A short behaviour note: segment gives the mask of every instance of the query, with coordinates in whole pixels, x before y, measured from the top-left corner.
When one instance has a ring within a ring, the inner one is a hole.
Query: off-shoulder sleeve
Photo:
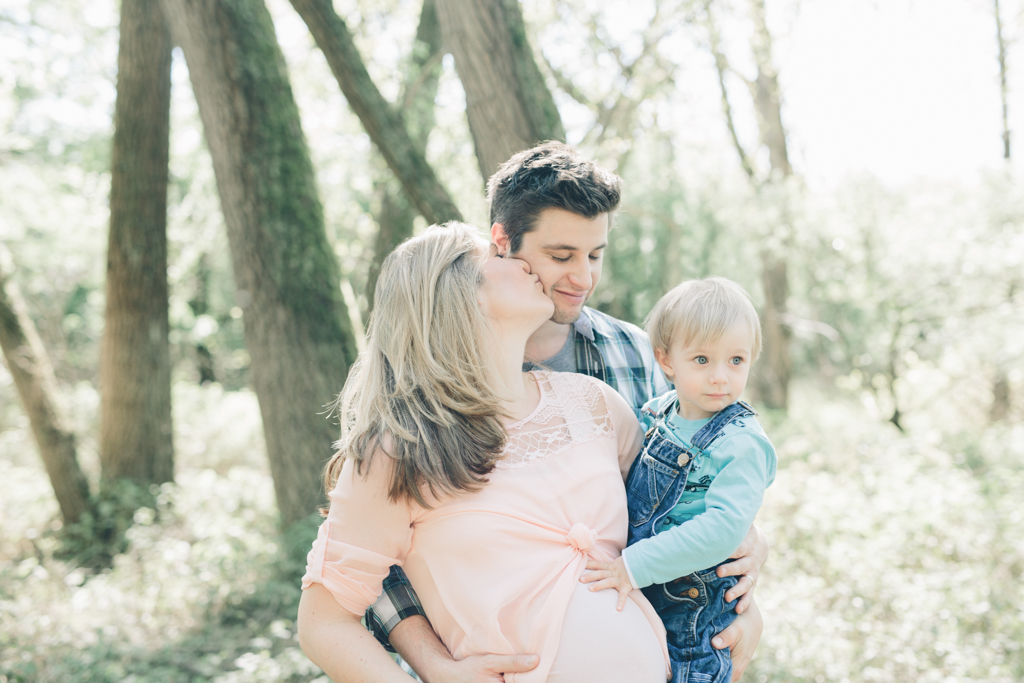
[[[389,476],[386,455],[379,453],[374,458],[366,477],[356,472],[355,463],[350,460],[345,463],[335,488],[330,495],[330,510],[307,557],[306,572],[302,579],[302,589],[307,588],[314,583],[320,583],[330,591],[341,606],[361,617],[382,593],[382,584],[392,565],[401,565],[409,550],[412,537],[412,510],[408,502],[391,503],[387,495]]]
[[[608,385],[598,380],[594,380],[602,389],[605,396],[605,400],[614,428],[617,441],[619,465],[624,481],[643,441],[643,434],[638,420],[633,410],[622,396]]]

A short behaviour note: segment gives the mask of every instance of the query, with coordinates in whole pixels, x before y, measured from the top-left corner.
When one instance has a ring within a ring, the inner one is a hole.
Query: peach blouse
[[[614,591],[587,592],[579,581],[589,557],[608,562],[619,556],[626,542],[628,521],[623,480],[642,442],[638,422],[626,402],[603,382],[580,374],[534,372],[542,396],[531,416],[508,426],[509,437],[504,456],[482,490],[440,501],[430,510],[411,502],[389,503],[386,458],[376,458],[365,478],[356,473],[353,461],[346,462],[331,497],[330,511],[309,554],[302,588],[321,582],[344,608],[360,616],[379,596],[391,564],[401,564],[416,590],[431,624],[456,660],[475,654],[539,654],[541,663],[531,672],[506,675],[507,682],[538,683],[560,679],[555,670],[574,672],[576,681],[585,667],[602,673],[600,679],[664,682],[668,665],[664,626],[647,600],[636,589],[623,613],[614,611]],[[601,635],[602,647],[596,647],[594,631]]]

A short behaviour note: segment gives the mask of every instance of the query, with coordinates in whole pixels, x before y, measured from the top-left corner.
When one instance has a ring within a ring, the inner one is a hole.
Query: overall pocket
[[[656,456],[661,454],[657,444],[646,443],[629,475],[626,486],[627,492],[627,502],[630,524],[633,528],[646,524],[651,518],[674,483],[680,475],[681,471],[678,466],[673,466]],[[648,440],[658,440],[658,435],[654,434]],[[660,444],[670,445],[661,438]],[[672,455],[673,461],[678,456]]]

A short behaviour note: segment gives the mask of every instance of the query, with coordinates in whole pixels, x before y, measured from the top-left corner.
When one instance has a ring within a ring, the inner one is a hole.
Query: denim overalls
[[[727,683],[731,681],[732,668],[728,649],[716,650],[711,645],[711,638],[734,621],[736,601],[725,603],[724,594],[737,583],[737,577],[718,577],[714,566],[664,584],[653,584],[642,589],[662,619],[667,631],[669,653],[672,661],[672,683]],[[641,453],[634,462],[627,479],[627,490],[629,515],[628,546],[655,535],[658,525],[680,500],[695,460],[705,455],[729,424],[756,413],[749,405],[741,401],[731,405],[716,414],[692,437],[692,446],[685,449],[664,436],[665,420],[678,407],[678,398],[669,402],[655,415],[655,423],[647,432]]]

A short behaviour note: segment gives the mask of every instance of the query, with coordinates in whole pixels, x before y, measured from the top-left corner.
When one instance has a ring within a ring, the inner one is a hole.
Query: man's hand
[[[530,671],[539,664],[538,655],[476,655],[457,661],[453,659],[425,617],[416,615],[402,620],[390,633],[390,642],[398,652],[426,683],[492,683],[504,681],[503,674]]]
[[[443,678],[444,683],[499,683],[504,681],[504,674],[530,671],[538,665],[539,657],[535,655],[491,655],[472,655],[460,661],[453,660],[446,666],[447,670]]]
[[[750,601],[748,610],[742,615],[737,617],[733,623],[712,639],[712,645],[717,649],[730,648],[730,654],[733,667],[732,682],[739,681],[751,660],[762,633],[763,627],[763,620],[755,602]]]
[[[624,608],[629,594],[633,589],[621,555],[611,563],[603,563],[589,558],[585,569],[594,570],[580,577],[580,581],[584,583],[599,582],[589,588],[591,592],[609,588],[615,588],[619,594],[616,608],[619,612]]]
[[[753,590],[759,576],[760,569],[766,561],[769,553],[769,545],[763,532],[757,527],[752,525],[745,539],[730,557],[734,561],[721,566],[715,571],[719,577],[732,576],[739,576],[737,584],[726,593],[725,598],[727,602],[740,598],[739,602],[736,607],[737,614],[741,614],[752,605]]]

